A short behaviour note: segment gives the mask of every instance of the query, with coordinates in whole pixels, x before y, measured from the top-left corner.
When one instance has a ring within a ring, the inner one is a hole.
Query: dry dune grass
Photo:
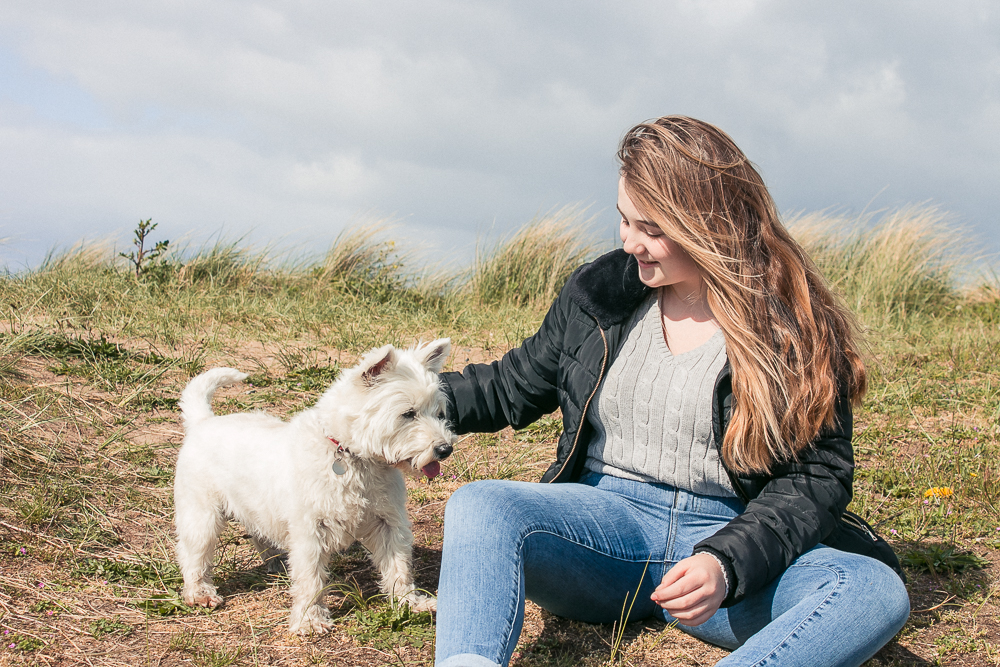
[[[551,302],[574,269],[594,255],[596,242],[586,231],[593,227],[593,219],[587,219],[583,210],[575,208],[564,208],[532,220],[513,235],[486,251],[480,249],[468,285],[472,295],[481,305],[510,304],[539,307]]]
[[[934,207],[907,207],[875,219],[871,216],[852,218],[819,214],[803,215],[791,220],[790,226],[796,239],[807,249],[820,270],[838,292],[849,297],[849,306],[856,311],[870,316],[896,317],[954,305],[954,280],[969,259],[967,241],[950,226],[947,215]]]
[[[265,573],[237,525],[227,531],[216,565],[227,604],[212,614],[184,607],[177,596],[178,578],[172,555],[170,484],[181,433],[175,409],[177,395],[189,377],[206,367],[225,364],[251,372],[250,383],[225,389],[214,403],[219,412],[261,409],[286,416],[310,403],[339,370],[371,346],[451,335],[456,343],[451,367],[497,358],[536,328],[561,279],[592,247],[576,231],[582,219],[577,212],[538,222],[481,258],[473,272],[424,282],[382,234],[342,239],[320,260],[277,266],[262,254],[225,243],[165,263],[136,278],[105,249],[88,247],[50,258],[38,271],[0,278],[0,505],[0,665],[433,665],[433,619],[394,609],[381,600],[365,555],[357,546],[335,558],[330,602],[339,620],[333,634],[300,638],[286,633],[287,582]],[[933,210],[897,213],[862,229],[849,220],[802,220],[796,231],[871,334],[873,389],[856,422],[857,475],[854,508],[869,517],[905,557],[914,614],[906,628],[871,665],[1000,665],[1000,312],[997,285],[985,283],[966,294],[954,286],[962,255],[939,252],[950,236]],[[458,486],[482,478],[537,480],[551,455],[561,425],[556,414],[525,430],[465,438],[434,483],[408,482],[418,584],[436,589],[445,501]],[[554,618],[530,604],[514,664],[518,666],[712,664],[726,653],[652,621],[617,629]],[[517,298],[502,297],[503,290],[519,290]]]

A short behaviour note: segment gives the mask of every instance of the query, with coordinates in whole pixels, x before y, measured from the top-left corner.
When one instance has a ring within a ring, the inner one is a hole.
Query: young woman
[[[685,117],[665,117],[630,129],[621,144],[618,206],[624,247],[576,270],[549,311],[539,331],[498,361],[443,375],[451,422],[459,433],[521,428],[560,407],[564,422],[556,459],[539,483],[480,481],[461,487],[447,503],[438,605],[436,664],[440,667],[488,667],[507,664],[519,639],[526,597],[559,616],[595,623],[618,621],[627,598],[633,619],[656,615],[694,636],[734,651],[719,665],[860,665],[895,635],[909,615],[908,597],[893,551],[859,518],[844,511],[852,496],[852,411],[867,387],[852,320],[781,223],[763,180],[730,138],[712,125]]]

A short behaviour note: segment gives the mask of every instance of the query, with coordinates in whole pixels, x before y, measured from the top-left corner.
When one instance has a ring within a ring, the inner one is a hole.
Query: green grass
[[[878,219],[866,216],[856,219],[818,214],[800,216],[789,223],[793,234],[807,249],[817,266],[835,290],[844,297],[848,306],[870,325],[905,321],[914,316],[942,313],[957,304],[956,282],[960,270],[968,269],[969,249],[963,246],[964,238],[949,226],[947,215],[932,207],[911,207],[889,213]]]
[[[214,648],[206,646],[204,640],[195,633],[188,631],[183,631],[171,637],[168,647],[168,652],[176,652],[188,655],[191,661],[198,667],[224,667],[241,664],[245,651],[241,646]]]
[[[236,365],[252,376],[216,402],[218,412],[264,409],[285,416],[308,405],[360,352],[388,342],[405,345],[446,335],[457,345],[453,368],[464,366],[465,357],[492,360],[536,330],[549,303],[574,267],[598,251],[581,212],[568,210],[533,221],[517,234],[492,246],[484,245],[470,270],[448,273],[415,266],[414,254],[394,244],[391,225],[372,224],[340,238],[320,257],[286,259],[227,240],[194,251],[173,247],[140,272],[108,248],[89,245],[51,256],[38,269],[0,277],[0,520],[0,623],[17,657],[65,650],[64,634],[74,637],[83,657],[114,652],[121,662],[155,664],[160,655],[204,665],[292,661],[323,662],[328,655],[349,655],[360,664],[378,654],[392,664],[430,664],[432,629],[425,619],[371,598],[376,586],[362,552],[339,554],[330,568],[337,582],[357,578],[361,604],[342,591],[338,625],[330,637],[289,644],[284,633],[287,581],[266,574],[237,526],[226,531],[218,552],[216,577],[228,603],[211,614],[183,606],[170,535],[172,469],[180,439],[175,402],[187,379],[208,366]],[[859,319],[867,336],[871,390],[855,420],[857,465],[853,509],[866,516],[896,547],[910,576],[914,614],[899,643],[928,660],[998,654],[997,642],[977,624],[997,613],[1000,583],[1000,287],[996,280],[966,284],[971,258],[943,215],[933,209],[908,209],[865,221],[806,215],[794,230]],[[410,484],[425,586],[432,586],[445,499],[460,483],[485,478],[537,480],[550,461],[562,420],[555,414],[519,432],[471,436],[462,441],[434,484]],[[537,625],[523,636],[515,665],[610,664],[661,664],[694,656],[706,664],[722,655],[661,626],[629,624],[611,631],[535,614]],[[879,664],[915,664],[904,652],[890,653]]]
[[[481,305],[493,306],[503,304],[546,306],[552,301],[573,270],[595,254],[596,243],[592,229],[593,221],[584,218],[583,211],[567,208],[531,221],[517,232],[488,250],[478,252],[468,287],[473,299]]]
[[[101,639],[113,635],[124,636],[130,634],[135,629],[117,617],[97,619],[89,624],[89,629],[92,635],[97,639]]]
[[[137,277],[107,248],[86,245],[49,258],[39,269],[0,278],[0,303],[8,304],[9,329],[15,332],[37,327],[99,341],[101,336],[142,340],[165,356],[203,354],[247,341],[287,344],[298,342],[355,351],[391,342],[409,342],[416,336],[444,329],[451,330],[459,344],[480,344],[500,320],[513,324],[515,333],[527,332],[538,322],[542,302],[564,281],[570,266],[587,256],[578,240],[553,239],[561,247],[576,248],[571,255],[538,267],[539,274],[554,266],[557,272],[543,280],[517,285],[506,282],[487,288],[496,276],[432,273],[404,264],[409,260],[405,253],[396,253],[393,242],[384,238],[390,228],[372,224],[359,232],[340,237],[322,258],[281,262],[262,252],[224,242],[195,252],[185,259],[173,252],[166,261],[170,269]],[[486,309],[471,295],[474,282],[482,292],[518,287],[518,294]],[[570,228],[577,218],[550,217],[540,222],[539,232]],[[502,244],[495,253],[509,265],[518,252]],[[514,304],[530,300],[537,307],[526,309]],[[493,346],[520,342],[509,339],[492,341]],[[537,260],[538,232],[531,247]]]
[[[413,612],[408,605],[393,604],[385,600],[375,603],[370,603],[355,609],[348,623],[347,633],[363,644],[371,645],[384,650],[390,650],[396,647],[407,644],[417,647],[422,647],[426,644],[433,643],[434,629],[431,612]]]

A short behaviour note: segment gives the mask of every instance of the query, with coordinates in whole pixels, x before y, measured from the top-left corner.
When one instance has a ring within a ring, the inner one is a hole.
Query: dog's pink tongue
[[[430,479],[432,479],[440,474],[440,462],[434,461],[421,469],[424,474]]]

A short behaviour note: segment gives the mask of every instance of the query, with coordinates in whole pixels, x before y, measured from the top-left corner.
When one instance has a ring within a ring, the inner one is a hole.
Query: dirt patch
[[[200,665],[257,664],[280,665],[433,665],[433,624],[417,619],[395,619],[396,628],[377,626],[391,615],[379,599],[376,576],[360,546],[338,555],[330,566],[335,585],[328,598],[338,625],[325,636],[297,637],[286,632],[289,599],[286,578],[267,574],[238,526],[230,526],[219,549],[217,575],[225,606],[210,613],[188,609],[179,602],[171,536],[171,473],[182,436],[175,410],[167,407],[187,379],[182,371],[169,371],[147,390],[161,402],[123,402],[131,390],[106,391],[81,377],[59,374],[48,359],[28,356],[20,366],[27,378],[3,397],[11,416],[4,426],[23,459],[5,461],[0,518],[0,665]],[[998,549],[985,543],[969,547],[992,564],[958,573],[910,571],[911,619],[899,637],[879,653],[872,665],[998,665],[1000,595]],[[689,637],[679,630],[652,621],[628,624],[623,631],[556,618],[529,602],[513,664],[523,667],[550,665],[711,665],[727,653]],[[536,431],[475,437],[464,442],[434,482],[407,480],[415,539],[414,560],[417,584],[433,593],[438,585],[445,502],[456,489],[472,480],[494,476],[536,481],[552,456],[559,423],[556,417]],[[265,387],[238,385],[221,390],[215,402],[225,410],[262,409],[281,415],[308,405],[318,393],[287,381],[288,348],[248,343],[237,353],[204,359],[207,366],[223,363],[275,376],[275,383]],[[302,351],[317,363],[353,364],[353,357],[328,348]],[[485,350],[455,347],[452,367],[496,357]],[[918,455],[914,445],[899,442],[902,456]],[[140,342],[119,341],[131,349],[140,349]]]

